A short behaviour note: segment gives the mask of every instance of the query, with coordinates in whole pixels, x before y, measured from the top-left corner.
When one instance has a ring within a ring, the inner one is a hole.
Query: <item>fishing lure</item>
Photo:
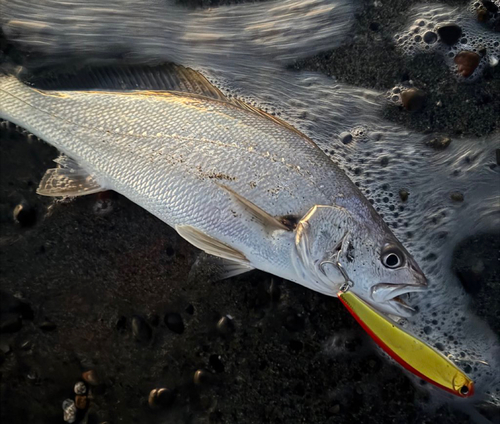
[[[393,322],[383,316],[354,293],[348,290],[349,286],[338,292],[338,297],[362,327],[375,341],[381,348],[406,369],[419,377],[440,388],[453,394],[465,398],[474,394],[474,382],[447,358],[418,338],[406,332]]]

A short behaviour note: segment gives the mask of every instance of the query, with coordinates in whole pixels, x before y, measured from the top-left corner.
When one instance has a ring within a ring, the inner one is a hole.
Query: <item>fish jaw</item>
[[[413,316],[416,311],[406,303],[403,297],[411,293],[421,292],[427,290],[427,285],[401,284],[395,284],[381,283],[372,287],[370,295],[371,299],[367,299],[375,308],[382,312],[391,314],[407,318]]]

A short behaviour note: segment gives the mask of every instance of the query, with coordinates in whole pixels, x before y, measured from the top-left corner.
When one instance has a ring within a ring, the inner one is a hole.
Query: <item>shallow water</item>
[[[386,93],[349,86],[317,73],[290,70],[286,66],[295,60],[338,47],[350,39],[355,12],[366,5],[351,1],[296,0],[227,6],[206,10],[193,10],[174,4],[152,1],[141,3],[115,0],[103,6],[98,2],[65,2],[62,8],[57,1],[40,2],[35,5],[16,0],[2,0],[2,29],[19,48],[33,52],[26,63],[33,68],[59,66],[68,60],[90,63],[104,63],[118,59],[130,63],[151,63],[173,61],[200,70],[226,94],[237,97],[278,115],[311,137],[359,186],[420,265],[429,280],[429,292],[412,296],[411,304],[418,307],[418,314],[402,325],[443,351],[475,380],[477,396],[469,400],[453,399],[426,384],[421,390],[428,390],[437,404],[446,401],[480,419],[470,407],[483,401],[500,407],[500,345],[498,336],[469,309],[470,299],[451,269],[453,250],[462,239],[476,234],[500,232],[500,166],[496,165],[495,150],[499,148],[500,134],[498,130],[480,139],[454,136],[447,150],[435,151],[424,144],[437,134],[419,134],[383,119],[383,112],[387,102]],[[409,20],[425,13],[438,14],[439,6],[426,6],[413,8]],[[408,202],[401,202],[398,191],[405,188],[410,194]],[[340,354],[326,342],[323,349],[331,356]],[[463,194],[463,202],[453,201],[450,196],[454,191]],[[353,137],[348,144],[342,143],[348,133]]]

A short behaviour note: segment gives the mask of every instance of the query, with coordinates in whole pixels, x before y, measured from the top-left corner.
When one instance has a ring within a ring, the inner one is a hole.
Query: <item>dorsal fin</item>
[[[201,74],[195,70],[170,63],[154,66],[124,66],[86,67],[62,73],[57,73],[45,71],[36,75],[23,75],[24,82],[35,88],[43,90],[57,90],[61,91],[68,90],[116,90],[167,91],[180,92],[202,96],[223,101],[229,100]]]
[[[219,89],[214,86],[200,73],[190,68],[170,63],[160,65],[152,66],[126,66],[86,67],[62,73],[57,73],[46,71],[36,75],[25,75],[21,77],[25,83],[35,88],[43,90],[56,90],[60,91],[69,90],[120,90],[161,91],[178,92],[188,95],[195,95],[229,103],[235,106],[270,120],[302,136],[309,141],[313,141],[292,126],[282,120],[240,100],[227,98]]]

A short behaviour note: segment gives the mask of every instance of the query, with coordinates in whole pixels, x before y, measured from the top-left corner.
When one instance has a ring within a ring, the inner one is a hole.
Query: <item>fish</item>
[[[380,347],[401,365],[409,371],[439,388],[462,398],[469,397],[474,394],[474,382],[450,360],[417,337],[405,331],[396,323],[381,315],[353,293],[348,290],[337,293],[339,299],[358,322]]]
[[[228,98],[198,71],[173,64],[166,64],[152,70],[147,68],[85,71],[95,86],[88,89],[57,89],[57,82],[48,89],[26,85],[8,71],[0,75],[0,117],[22,127],[58,149],[62,155],[54,161],[59,165],[45,173],[36,192],[45,196],[79,196],[112,189],[139,205],[176,230],[181,237],[219,261],[221,278],[228,278],[257,268],[329,296],[337,296],[340,287],[348,281],[353,292],[382,312],[402,317],[412,316],[415,311],[406,301],[410,293],[426,290],[428,281],[419,266],[352,181],[311,139],[279,118],[235,98]],[[143,82],[155,80],[154,89],[143,89]],[[122,89],[127,84],[141,89]]]

